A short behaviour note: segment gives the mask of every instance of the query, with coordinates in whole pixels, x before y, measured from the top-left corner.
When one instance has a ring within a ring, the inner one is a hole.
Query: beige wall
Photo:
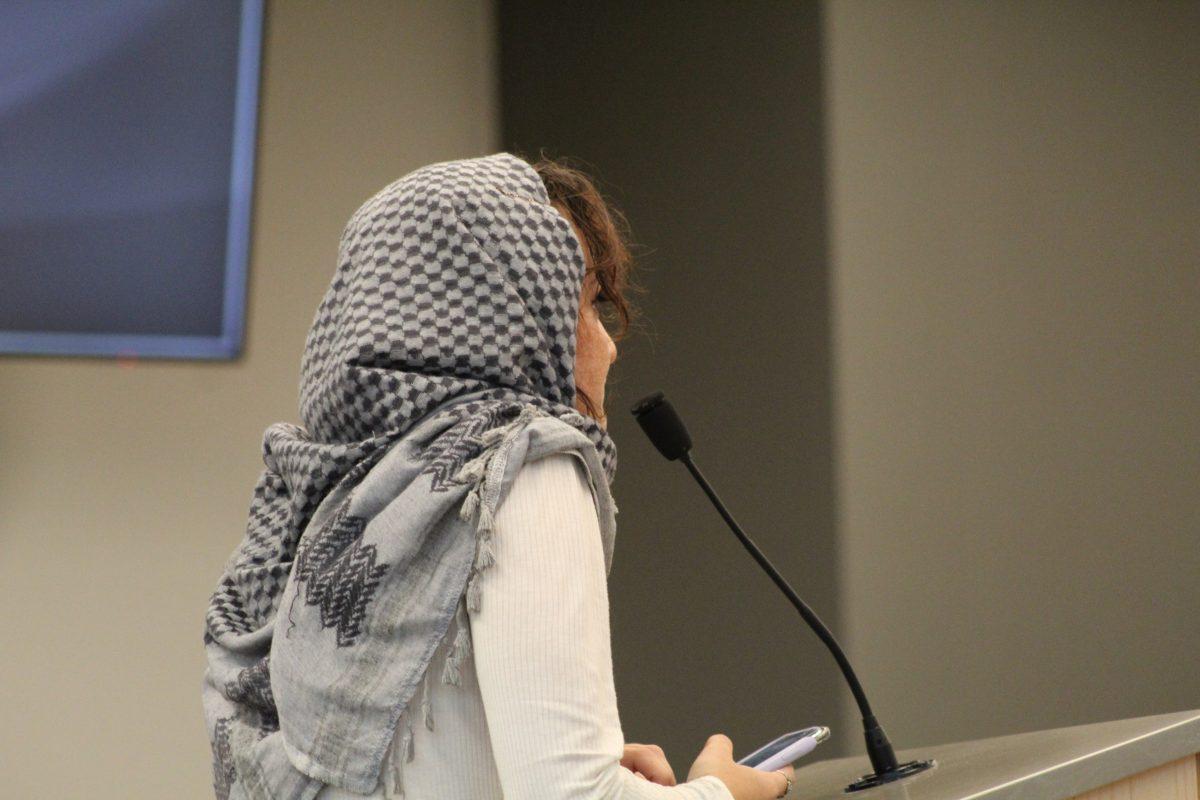
[[[429,162],[492,152],[498,140],[491,3],[476,1],[429,3],[270,3],[268,13],[245,356],[235,363],[145,362],[128,369],[98,358],[0,358],[0,657],[0,765],[5,797],[140,798],[211,798],[210,760],[200,704],[203,610],[226,557],[242,535],[252,488],[261,468],[259,445],[264,428],[278,420],[296,421],[299,358],[313,313],[332,275],[340,227],[361,201],[402,173]]]
[[[881,717],[899,745],[912,745],[1200,707],[1200,546],[1200,329],[1200,158],[1200,5],[1193,3],[839,2],[826,3],[832,232],[836,428],[843,611],[849,645]]]

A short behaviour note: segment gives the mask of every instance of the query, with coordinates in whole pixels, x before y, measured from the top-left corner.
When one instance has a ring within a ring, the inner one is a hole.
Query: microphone
[[[873,713],[859,681],[843,651],[831,633],[807,604],[801,599],[760,550],[741,529],[699,470],[690,455],[692,440],[683,422],[661,390],[645,397],[633,406],[632,412],[642,429],[658,451],[669,460],[682,460],[726,522],[755,560],[771,578],[833,655],[853,695],[862,716],[867,753],[874,771],[846,787],[847,793],[894,781],[918,773],[932,766],[933,760],[911,761],[899,764],[887,735]]]

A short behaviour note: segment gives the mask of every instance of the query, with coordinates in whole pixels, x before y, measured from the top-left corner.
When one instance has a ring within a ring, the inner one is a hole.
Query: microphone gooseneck
[[[692,439],[681,419],[661,391],[647,396],[633,406],[632,411],[640,426],[659,452],[669,460],[682,460],[723,518],[750,554],[788,599],[833,655],[853,695],[862,717],[867,751],[874,772],[847,786],[848,792],[893,781],[921,771],[932,765],[932,761],[914,761],[898,764],[893,748],[884,730],[875,717],[860,683],[844,652],[832,634],[815,613],[799,596],[737,523],[728,511],[691,457]]]

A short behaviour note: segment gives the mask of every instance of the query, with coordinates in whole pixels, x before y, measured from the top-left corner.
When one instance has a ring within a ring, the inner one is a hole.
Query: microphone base
[[[850,793],[870,788],[911,776],[930,768],[934,765],[934,760],[930,760],[905,762],[894,769],[883,773],[872,773],[865,775],[859,780],[848,785],[844,791]]]

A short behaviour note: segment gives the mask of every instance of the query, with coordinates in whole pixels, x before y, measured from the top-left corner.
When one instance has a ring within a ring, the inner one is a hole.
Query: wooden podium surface
[[[787,797],[805,800],[977,800],[1067,800],[1071,798],[1095,800],[1198,800],[1197,755],[1200,750],[1200,710],[1196,710],[1026,733],[974,741],[909,749],[896,753],[900,762],[933,758],[936,766],[903,781],[846,794],[844,787],[872,770],[865,755],[813,763],[796,770],[796,781]]]

